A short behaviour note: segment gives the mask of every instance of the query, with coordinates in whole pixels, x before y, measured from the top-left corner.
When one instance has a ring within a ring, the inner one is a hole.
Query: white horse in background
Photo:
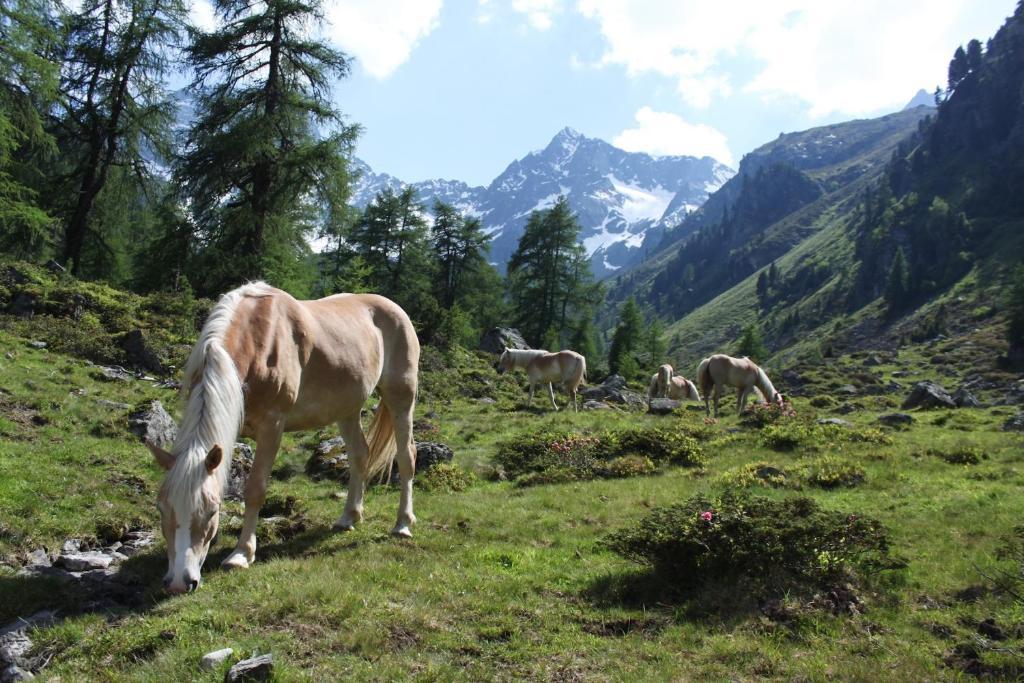
[[[648,404],[652,398],[668,398],[676,400],[689,400],[700,401],[701,397],[695,384],[681,375],[676,375],[672,366],[668,364],[664,364],[659,367],[657,372],[652,376],[648,391]]]
[[[737,388],[737,398],[738,414],[742,414],[748,397],[752,392],[756,392],[763,398],[780,406],[785,398],[776,390],[764,370],[746,357],[736,358],[721,354],[716,354],[701,361],[697,369],[697,379],[704,397],[706,412],[710,416],[709,399],[713,389],[714,415],[718,416],[718,408],[722,387],[727,386]]]
[[[548,384],[549,393],[553,407],[557,411],[558,407],[555,401],[552,384],[556,383],[562,386],[571,400],[574,410],[578,413],[577,398],[578,389],[585,379],[586,373],[586,362],[584,356],[574,351],[566,350],[552,353],[545,350],[526,350],[506,349],[500,356],[497,367],[499,374],[513,370],[520,369],[525,371],[529,380],[529,402],[532,406],[536,384]]]

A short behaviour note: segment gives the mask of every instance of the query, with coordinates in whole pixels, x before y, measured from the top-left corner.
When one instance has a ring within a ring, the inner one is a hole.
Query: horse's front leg
[[[276,458],[283,430],[283,418],[276,418],[265,425],[256,433],[257,445],[252,468],[246,479],[244,495],[245,505],[243,524],[236,547],[228,557],[222,562],[222,566],[229,569],[247,567],[254,562],[256,547],[256,530],[260,509],[266,498],[269,476]]]
[[[552,404],[555,411],[558,411],[559,409],[555,400],[554,392],[552,383],[548,383],[549,393]]]
[[[714,416],[717,419],[719,415],[719,405],[721,390],[721,386],[716,383],[713,390]]]
[[[535,385],[532,379],[530,381],[529,387],[528,402],[528,406],[532,407],[532,405],[534,398],[535,389]]]
[[[333,529],[341,531],[348,531],[353,529],[356,523],[362,521],[363,513],[363,500],[365,485],[363,477],[369,449],[357,414],[356,416],[340,420],[338,425],[346,446],[349,463],[349,480],[348,493],[343,514],[334,524]]]
[[[748,388],[742,388],[737,390],[737,395],[738,415],[741,416],[745,408],[746,403],[748,399],[751,390],[748,386]]]

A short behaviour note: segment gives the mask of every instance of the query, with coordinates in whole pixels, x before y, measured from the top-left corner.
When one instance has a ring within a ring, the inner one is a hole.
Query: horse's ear
[[[145,444],[152,454],[160,467],[165,470],[169,470],[174,466],[175,458],[173,455],[156,444],[146,440]]]
[[[220,445],[215,444],[208,453],[205,460],[205,464],[207,471],[211,474],[218,468],[222,461],[223,457],[223,452]]]

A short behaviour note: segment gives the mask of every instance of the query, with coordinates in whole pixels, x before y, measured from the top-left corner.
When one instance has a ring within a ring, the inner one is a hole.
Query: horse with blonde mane
[[[675,400],[689,400],[700,401],[701,397],[695,384],[681,375],[675,375],[673,367],[668,364],[664,364],[659,367],[657,372],[652,376],[648,391],[648,404],[652,398],[669,398]]]
[[[722,354],[717,354],[702,360],[697,368],[697,379],[704,397],[706,412],[710,416],[709,398],[713,388],[714,416],[718,416],[720,394],[724,386],[734,387],[737,391],[738,414],[742,414],[748,397],[753,392],[757,392],[762,398],[779,405],[783,403],[783,395],[776,390],[765,372],[747,357],[737,358]]]
[[[169,566],[163,583],[171,594],[195,590],[200,582],[200,571],[218,528],[220,500],[229,474],[232,449],[239,434],[257,440],[254,463],[246,481],[244,521],[237,545],[222,564],[228,568],[245,568],[255,561],[257,521],[283,432],[314,429],[336,422],[348,448],[350,480],[344,512],[333,528],[347,531],[362,519],[364,483],[389,470],[397,458],[401,491],[395,535],[410,536],[413,522],[412,485],[415,463],[412,423],[418,375],[419,343],[409,318],[397,304],[377,295],[340,294],[313,301],[300,301],[259,281],[228,292],[215,304],[186,363],[182,385],[184,419],[170,452],[147,443],[158,463],[168,472],[157,497]],[[360,422],[360,410],[375,387],[382,397],[365,437]]]
[[[532,405],[536,385],[542,383],[548,384],[550,398],[555,411],[559,409],[555,401],[552,383],[559,383],[569,396],[575,412],[578,412],[577,399],[578,388],[586,378],[586,362],[584,356],[574,351],[566,350],[552,353],[545,350],[527,350],[505,349],[499,359],[497,366],[498,374],[517,369],[525,370],[529,381],[529,404]]]

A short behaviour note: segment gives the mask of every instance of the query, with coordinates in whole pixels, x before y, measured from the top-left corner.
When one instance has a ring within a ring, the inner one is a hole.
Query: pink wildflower
[[[714,515],[713,511],[709,510],[701,513],[701,517],[703,521],[709,522],[713,519]]]

